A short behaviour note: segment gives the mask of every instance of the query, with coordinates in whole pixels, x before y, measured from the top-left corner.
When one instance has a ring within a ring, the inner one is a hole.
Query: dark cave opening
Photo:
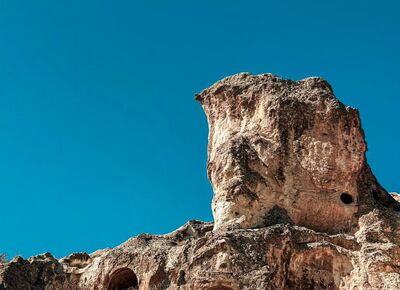
[[[209,290],[233,290],[232,288],[224,286],[215,286],[208,289]]]
[[[134,272],[130,269],[126,268],[123,268],[116,271],[111,275],[109,284],[107,289],[110,290],[134,290],[138,289],[138,281],[137,277]]]
[[[341,201],[345,204],[349,204],[353,203],[353,198],[350,194],[346,193],[342,193],[340,196]]]

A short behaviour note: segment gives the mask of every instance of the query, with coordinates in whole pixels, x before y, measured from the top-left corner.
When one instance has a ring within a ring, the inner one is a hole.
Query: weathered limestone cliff
[[[223,79],[196,96],[203,106],[209,122],[208,175],[214,189],[213,210],[215,223],[191,221],[168,235],[139,235],[112,249],[101,250],[91,254],[76,253],[59,260],[48,253],[25,260],[19,256],[0,266],[0,289],[57,289],[108,290],[125,289],[156,290],[167,289],[188,290],[313,289],[400,289],[400,233],[399,226],[400,208],[396,194],[389,194],[381,187],[369,168],[365,157],[366,145],[357,110],[344,105],[336,99],[329,84],[320,78],[310,78],[299,81],[284,80],[270,74],[255,76],[243,73]]]
[[[277,218],[319,231],[334,233],[354,231],[357,227],[358,219],[362,214],[369,212],[380,204],[397,207],[394,201],[377,182],[367,164],[365,156],[366,145],[357,110],[342,104],[335,97],[329,83],[319,78],[308,78],[297,82],[281,79],[270,74],[255,76],[248,74],[238,74],[221,81],[197,95],[207,115],[209,124],[209,144],[208,175],[214,189],[213,210],[216,228],[231,226],[243,228],[263,227],[277,222]]]

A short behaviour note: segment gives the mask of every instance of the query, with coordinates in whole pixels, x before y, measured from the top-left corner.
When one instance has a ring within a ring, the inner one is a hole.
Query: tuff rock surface
[[[320,78],[310,78],[299,81],[284,80],[270,74],[255,76],[243,73],[223,79],[196,96],[203,106],[209,122],[208,175],[215,192],[212,205],[215,223],[191,221],[172,233],[164,235],[139,235],[112,249],[99,250],[92,254],[76,253],[58,260],[48,253],[26,259],[16,257],[8,263],[0,264],[0,289],[75,289],[108,290],[125,289],[156,290],[167,289],[188,290],[295,289],[400,289],[400,264],[399,199],[397,194],[389,194],[378,184],[365,159],[366,145],[357,110],[344,105],[336,99],[329,84]]]
[[[375,208],[380,204],[397,206],[394,201],[377,182],[367,164],[365,156],[366,145],[357,110],[346,106],[336,99],[330,85],[320,78],[308,78],[297,82],[281,79],[270,74],[261,75],[239,74],[220,81],[197,95],[197,99],[201,102],[209,121],[208,174],[214,190],[213,208],[215,227],[237,226],[241,228],[263,227],[270,224],[275,224],[279,219],[319,231],[335,233],[342,232],[351,232],[356,229],[359,217]]]

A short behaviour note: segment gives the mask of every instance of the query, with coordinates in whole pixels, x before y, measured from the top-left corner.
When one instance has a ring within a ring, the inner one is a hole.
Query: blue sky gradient
[[[398,1],[197,1],[80,1],[72,0],[4,1],[0,2],[0,176],[1,216],[0,251],[12,256],[20,254],[25,257],[51,250],[58,258],[76,250],[91,252],[99,248],[112,247],[141,232],[165,233],[175,229],[190,219],[211,220],[212,190],[206,176],[207,123],[200,105],[193,100],[195,94],[225,76],[244,71],[256,74],[270,72],[286,78],[299,79],[310,76],[322,76],[330,82],[340,100],[360,110],[369,148],[368,160],[380,182],[388,191],[400,191],[399,176],[399,108],[400,26]]]

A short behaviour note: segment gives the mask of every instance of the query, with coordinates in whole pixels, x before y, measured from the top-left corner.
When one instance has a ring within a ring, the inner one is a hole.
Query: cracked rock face
[[[320,78],[309,78],[299,81],[285,80],[270,74],[260,75],[253,75],[242,73],[223,79],[196,96],[203,106],[209,122],[208,175],[214,190],[214,196],[212,206],[216,229],[223,227],[253,228],[262,227],[282,221],[287,221],[319,231],[333,233],[354,231],[359,215],[375,207],[376,203],[393,204],[393,200],[379,185],[367,165],[365,156],[366,145],[357,110],[344,105],[336,99],[329,84]]]
[[[17,256],[9,262],[0,261],[0,290],[214,290],[303,289],[400,289],[400,211],[398,194],[388,194],[378,183],[367,164],[365,156],[366,146],[357,111],[340,103],[335,97],[330,86],[323,79],[311,78],[300,81],[284,80],[270,74],[262,75],[239,74],[224,79],[197,95],[207,115],[209,123],[208,174],[214,190],[213,207],[215,223],[190,221],[175,231],[165,235],[143,234],[130,239],[116,248],[99,250],[91,254],[75,253],[58,260],[48,253],[25,259]]]

